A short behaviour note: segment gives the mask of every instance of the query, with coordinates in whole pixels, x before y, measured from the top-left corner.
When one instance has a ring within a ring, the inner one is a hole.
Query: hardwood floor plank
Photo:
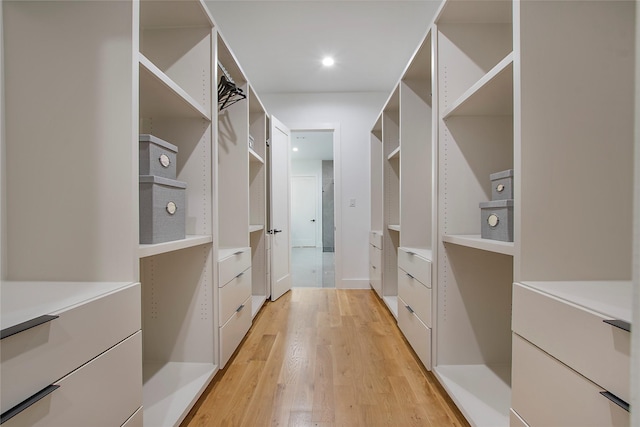
[[[235,355],[217,375],[184,421],[181,427],[269,427],[375,427],[382,426],[405,427],[468,427],[467,423],[434,376],[421,365],[398,328],[395,319],[372,290],[348,290],[295,288],[274,302],[267,302],[254,319],[253,325]]]

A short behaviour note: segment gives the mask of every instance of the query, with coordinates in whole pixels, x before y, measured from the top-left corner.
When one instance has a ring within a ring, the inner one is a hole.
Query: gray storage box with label
[[[186,229],[185,195],[186,183],[157,176],[139,176],[139,214],[140,244],[153,244],[176,240],[185,239]]]
[[[168,142],[149,134],[141,134],[139,137],[139,175],[151,175],[163,177],[176,180],[176,161],[178,148]]]
[[[508,200],[500,200],[480,203],[481,213],[481,237],[487,239],[509,242],[513,242],[513,199]]]
[[[500,200],[513,199],[513,179],[514,173],[513,168],[505,171],[495,173],[490,175],[490,177],[492,188],[492,200]]]

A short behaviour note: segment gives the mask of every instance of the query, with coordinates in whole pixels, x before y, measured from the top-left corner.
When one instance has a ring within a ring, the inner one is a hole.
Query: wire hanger
[[[218,64],[223,73],[218,84],[218,100],[219,112],[241,100],[246,99],[246,95],[241,88],[238,87],[233,80],[228,72],[219,61]]]

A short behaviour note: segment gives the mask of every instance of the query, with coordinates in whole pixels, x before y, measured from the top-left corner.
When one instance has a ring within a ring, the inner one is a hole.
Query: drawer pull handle
[[[53,385],[53,384],[46,387],[32,396],[0,415],[0,424],[2,424],[15,416],[19,414],[34,404],[60,387],[59,385]]]
[[[409,312],[413,314],[414,312],[414,310],[408,305],[405,306],[405,307]]]
[[[628,322],[622,320],[616,319],[612,320],[603,320],[603,322],[611,325],[620,329],[630,332],[631,324]]]
[[[626,411],[629,412],[629,404],[623,400],[611,393],[607,391],[604,391],[599,393]]]
[[[233,256],[234,255],[239,255],[243,253],[245,251],[239,250],[241,251],[234,252]]]
[[[374,269],[378,268],[374,265],[372,265],[372,268]]]
[[[239,306],[236,310],[237,314],[238,313],[246,306],[243,304]]]
[[[408,273],[405,274],[411,279],[414,279],[414,276]]]
[[[244,275],[244,272],[239,273],[236,277],[237,278],[242,277],[240,276]]]
[[[0,340],[27,330],[40,325],[51,321],[58,318],[60,316],[52,315],[43,315],[38,317],[1,330],[0,333]]]

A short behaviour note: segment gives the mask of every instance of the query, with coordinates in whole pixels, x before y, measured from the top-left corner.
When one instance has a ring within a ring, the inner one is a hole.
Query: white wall
[[[632,324],[634,325],[632,334],[631,393],[631,406],[637,410],[631,411],[631,425],[637,426],[640,425],[640,412],[636,409],[640,407],[640,286],[640,117],[640,7],[640,3],[636,2],[636,56],[635,115],[635,184],[634,196],[635,198],[634,213],[634,223],[635,227],[634,234],[633,278],[634,288],[633,315]]]
[[[388,96],[387,92],[357,93],[342,93],[291,94],[261,94],[261,98],[270,114],[275,116],[293,130],[306,127],[310,124],[335,123],[339,125],[339,144],[334,160],[336,183],[336,257],[336,288],[369,288],[368,273],[368,234],[370,227],[369,147],[370,143],[370,131]],[[349,199],[356,199],[356,207],[349,207]]]
[[[322,247],[322,169],[322,160],[294,160],[292,163],[292,172],[291,174],[292,178],[298,176],[312,176],[316,177],[316,183],[318,200],[316,202],[316,247]]]

